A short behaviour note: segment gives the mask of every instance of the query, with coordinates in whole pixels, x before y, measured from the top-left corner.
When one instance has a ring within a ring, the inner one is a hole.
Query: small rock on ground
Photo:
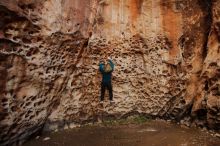
[[[47,137],[43,139],[45,141],[50,140],[50,137]]]

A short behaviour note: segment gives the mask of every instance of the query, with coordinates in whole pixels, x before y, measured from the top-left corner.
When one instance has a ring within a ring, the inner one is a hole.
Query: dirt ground
[[[220,138],[214,137],[207,132],[203,131],[199,129],[189,128],[185,128],[178,125],[164,122],[160,121],[148,121],[148,122],[140,124],[111,125],[86,126],[78,128],[50,133],[45,133],[37,139],[33,139],[24,144],[24,146],[220,146]]]

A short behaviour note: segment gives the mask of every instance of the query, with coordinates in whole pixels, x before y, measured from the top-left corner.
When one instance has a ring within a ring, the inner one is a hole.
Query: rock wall
[[[218,0],[170,0],[164,1],[158,0],[42,0],[0,0],[0,70],[1,74],[0,79],[0,127],[2,131],[0,135],[0,143],[4,145],[19,142],[43,128],[52,130],[63,127],[68,128],[85,122],[98,121],[105,117],[123,118],[133,113],[140,113],[179,121],[186,124],[193,124],[199,126],[206,126],[213,129],[218,129],[220,123],[219,114],[219,98],[220,94],[219,79],[219,46],[220,36],[219,31],[220,5]],[[111,105],[107,100],[109,94],[106,94],[106,100],[103,106],[99,104],[101,76],[98,70],[99,60],[106,56],[111,56],[116,66],[113,76],[113,87],[115,104]]]
[[[200,85],[199,92],[196,98],[197,104],[195,104],[194,109],[197,109],[197,112],[202,113],[205,111],[205,115],[204,120],[208,119],[207,120],[207,123],[210,128],[219,129],[220,119],[219,115],[220,103],[220,84],[219,80],[220,72],[219,65],[220,67],[220,58],[219,54],[220,48],[219,41],[220,43],[220,16],[219,18],[220,10],[220,1],[213,1],[212,6],[212,24],[208,38],[207,51],[206,49],[207,54],[206,55],[203,63],[203,67],[202,71],[200,75],[200,79],[202,84]]]

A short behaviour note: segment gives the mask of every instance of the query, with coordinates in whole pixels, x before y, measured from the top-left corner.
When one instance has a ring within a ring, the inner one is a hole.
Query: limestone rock
[[[45,141],[50,140],[50,137],[45,137],[43,140]]]
[[[64,0],[0,0],[0,7],[0,117],[0,145],[9,145],[26,138],[44,128],[53,130],[80,124],[97,121],[105,117],[123,118],[132,114],[145,114],[179,121],[187,119],[187,124],[192,121],[199,126],[206,125],[213,129],[218,129],[220,122],[220,85],[219,81],[220,61],[219,49],[220,33],[220,2],[208,0],[125,0]],[[116,66],[113,76],[114,104],[105,101],[103,105],[99,104],[101,74],[98,71],[99,60],[106,56],[111,56]]]

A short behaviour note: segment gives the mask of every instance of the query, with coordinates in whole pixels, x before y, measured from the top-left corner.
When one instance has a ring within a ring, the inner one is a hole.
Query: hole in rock
[[[7,102],[9,100],[7,98],[3,98],[2,101],[2,103]]]
[[[16,112],[17,108],[16,106],[12,106],[11,108],[12,112]]]
[[[211,67],[217,67],[217,63],[215,62],[213,62],[208,65]]]
[[[209,88],[208,81],[205,81],[205,88],[204,86],[205,91],[208,91]]]
[[[24,38],[22,38],[22,42],[26,44],[31,44],[32,43],[30,39]]]

